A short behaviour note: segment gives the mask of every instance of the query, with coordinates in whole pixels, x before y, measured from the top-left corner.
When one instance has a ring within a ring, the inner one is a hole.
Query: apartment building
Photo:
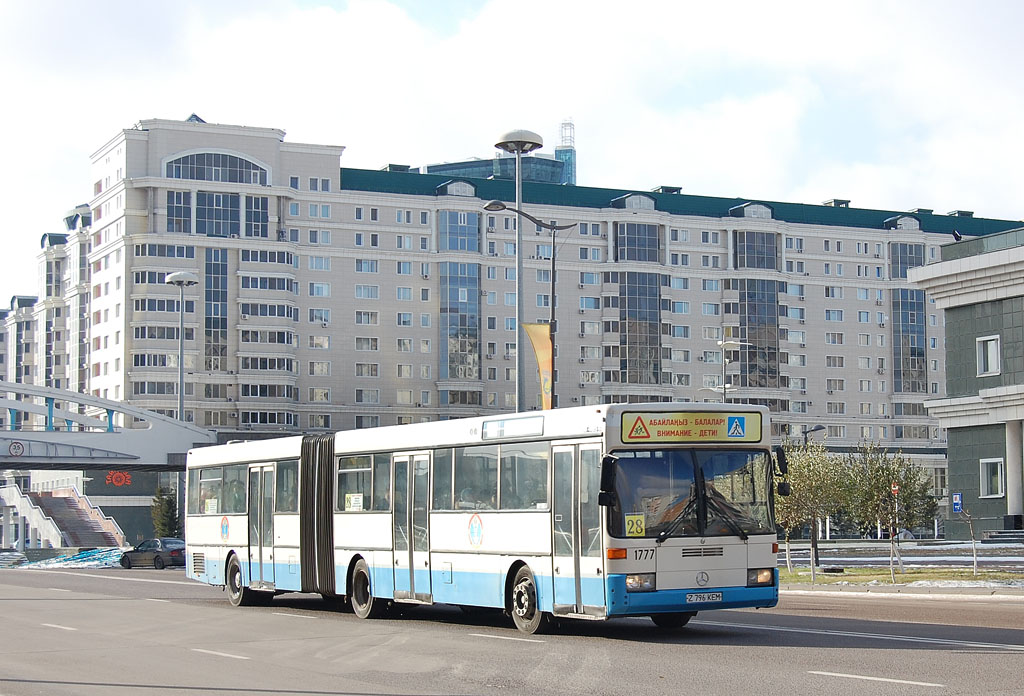
[[[945,386],[944,322],[941,310],[906,278],[908,269],[938,260],[938,247],[953,235],[980,236],[1020,225],[958,211],[942,216],[921,208],[903,212],[859,209],[840,199],[817,205],[686,195],[676,186],[643,191],[525,182],[524,207],[538,219],[575,227],[555,235],[528,222],[523,230],[524,297],[515,297],[515,214],[483,211],[488,200],[514,201],[513,181],[405,171],[344,169],[341,146],[289,143],[279,129],[209,124],[195,117],[182,121],[149,119],[117,134],[94,153],[90,205],[74,214],[63,244],[58,234],[44,239],[45,291],[35,306],[36,354],[17,367],[40,379],[177,416],[178,323],[184,312],[185,419],[225,431],[329,431],[509,411],[515,403],[515,304],[521,300],[528,321],[556,320],[555,400],[561,406],[627,401],[718,401],[725,381],[728,399],[769,405],[779,439],[821,423],[831,448],[842,450],[867,440],[903,450],[934,471],[936,492],[945,493],[945,433],[924,409],[924,400],[943,397]],[[527,355],[527,404],[540,405],[535,360]],[[195,272],[200,283],[183,291],[165,283],[169,273]],[[12,333],[17,309],[5,321],[9,357],[23,344]],[[736,341],[735,350],[722,351],[722,341]]]

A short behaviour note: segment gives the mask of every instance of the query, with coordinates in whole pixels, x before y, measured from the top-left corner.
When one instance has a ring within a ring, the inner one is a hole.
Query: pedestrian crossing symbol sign
[[[742,439],[746,437],[745,417],[739,416],[728,416],[727,431],[727,438],[738,438]]]

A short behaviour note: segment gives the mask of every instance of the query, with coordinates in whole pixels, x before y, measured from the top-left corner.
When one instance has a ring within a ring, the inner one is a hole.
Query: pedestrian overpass
[[[121,545],[136,541],[122,530],[115,518],[124,513],[137,515],[149,507],[155,489],[128,492],[128,486],[123,487],[125,495],[90,495],[87,499],[76,486],[42,493],[29,491],[18,483],[24,472],[46,470],[83,472],[107,469],[106,480],[121,492],[123,483],[131,484],[133,474],[141,472],[185,472],[185,453],[192,447],[216,443],[216,432],[120,402],[65,390],[0,381],[0,406],[7,417],[0,435],[0,547],[62,547],[80,544],[78,535],[68,527],[77,519],[84,524],[109,533]],[[56,497],[71,512],[63,512],[42,497]],[[179,501],[182,493],[177,485]]]

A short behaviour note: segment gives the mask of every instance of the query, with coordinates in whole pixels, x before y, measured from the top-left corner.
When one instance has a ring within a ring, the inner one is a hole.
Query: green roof
[[[980,236],[998,233],[1024,226],[1022,221],[941,215],[903,211],[867,209],[781,202],[757,199],[715,197],[653,192],[640,190],[599,188],[531,182],[523,182],[523,198],[526,203],[597,209],[610,208],[612,199],[631,194],[641,194],[654,200],[656,209],[670,214],[716,218],[730,218],[730,210],[747,203],[761,203],[773,209],[773,219],[800,224],[885,229],[888,221],[901,215],[918,219],[922,231],[952,235],[954,229],[966,236]],[[438,187],[451,180],[465,181],[476,187],[478,198],[514,202],[514,182],[506,179],[482,179],[436,174],[341,168],[341,186],[343,190],[430,196],[437,196]]]

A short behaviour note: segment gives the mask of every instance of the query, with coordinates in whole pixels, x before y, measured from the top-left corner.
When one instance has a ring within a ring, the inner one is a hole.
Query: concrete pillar
[[[33,527],[29,527],[29,541],[28,548],[39,548],[41,547],[38,528]]]
[[[0,505],[0,509],[3,513],[0,513],[0,548],[13,548],[12,513],[12,508],[8,506],[4,506]]]
[[[1016,516],[1017,524],[1008,528],[1019,528],[1020,519],[1024,512],[1024,437],[1022,437],[1022,420],[1013,420],[1006,423],[1006,464],[1005,468],[1006,478],[1006,500],[1008,517]]]

